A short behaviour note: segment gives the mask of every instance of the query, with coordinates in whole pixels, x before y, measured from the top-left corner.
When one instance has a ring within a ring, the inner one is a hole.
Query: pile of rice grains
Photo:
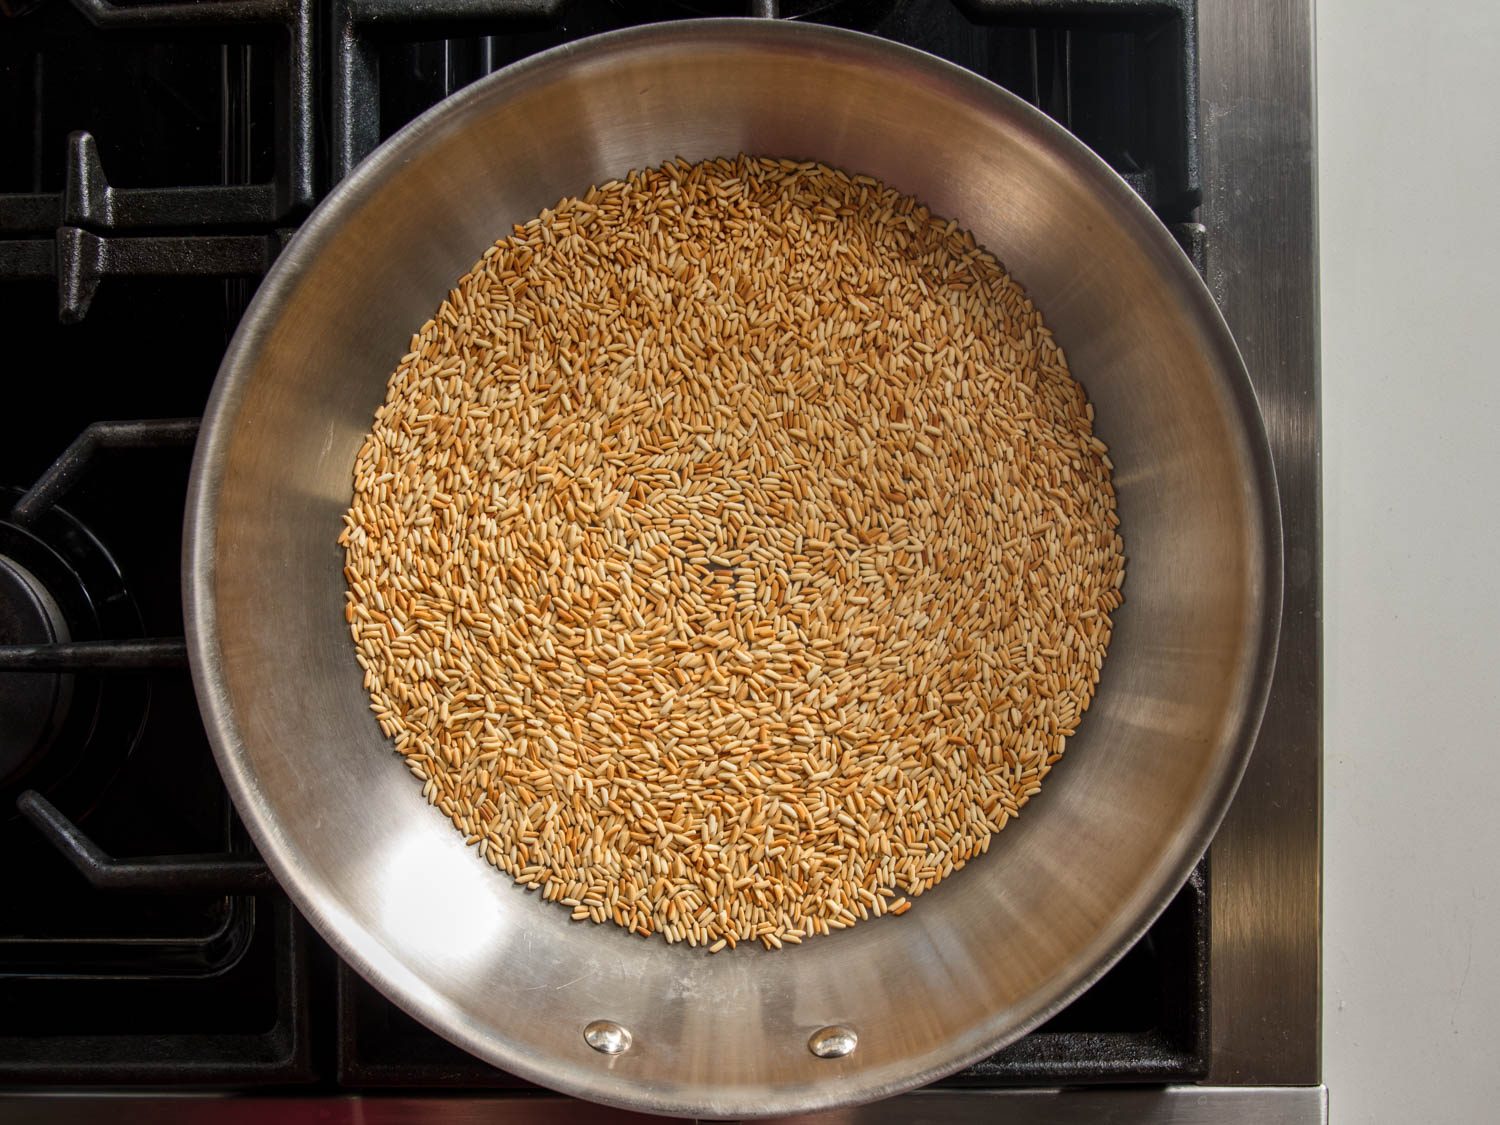
[[[357,458],[345,530],[348,621],[376,718],[422,789],[491,864],[582,918],[718,950],[754,939],[771,948],[892,913],[975,857],[1035,793],[1076,729],[1097,685],[1125,572],[1107,447],[1092,432],[1093,411],[1032,301],[970,234],[875,180],[811,163],[742,157],[642,171],[557,203],[490,248],[413,338]]]

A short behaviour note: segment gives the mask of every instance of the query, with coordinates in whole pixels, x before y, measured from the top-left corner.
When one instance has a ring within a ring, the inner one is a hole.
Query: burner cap
[[[73,676],[58,673],[0,672],[0,780],[18,774],[33,756],[45,750],[59,731],[73,690]],[[9,557],[0,554],[0,644],[47,644],[71,639],[64,614],[54,598],[28,569]]]
[[[149,677],[82,671],[0,671],[0,825],[16,816],[15,799],[24,789],[37,789],[75,818],[86,813],[129,757],[144,725],[152,692]],[[140,614],[111,555],[89,528],[63,509],[50,508],[24,526],[3,517],[23,494],[18,488],[0,487],[0,644],[33,645],[140,637],[144,629]]]

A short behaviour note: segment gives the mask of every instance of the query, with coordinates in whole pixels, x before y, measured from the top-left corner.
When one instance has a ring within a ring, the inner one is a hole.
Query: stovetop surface
[[[0,416],[0,556],[47,601],[0,617],[0,655],[0,729],[26,730],[25,745],[0,744],[0,842],[10,873],[0,912],[0,1083],[338,1090],[517,1087],[524,1084],[473,1059],[407,1018],[333,956],[258,867],[214,768],[183,658],[179,568],[182,517],[193,431],[229,337],[262,275],[312,206],[362,154],[440,98],[511,61],[593,32],[661,18],[735,13],[724,3],[494,0],[479,18],[463,0],[229,0],[108,5],[100,0],[0,0],[0,203],[0,328],[13,346],[5,388],[22,407]],[[1144,196],[1202,266],[1196,5],[1190,0],[799,0],[782,11],[911,43],[977,71],[1039,106],[1095,148]],[[1210,873],[1205,863],[1143,940],[1096,986],[1042,1029],[946,1083],[954,1086],[1195,1081],[1210,1068]]]

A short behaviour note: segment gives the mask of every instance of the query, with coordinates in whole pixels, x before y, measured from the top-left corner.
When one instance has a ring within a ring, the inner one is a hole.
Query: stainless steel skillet
[[[185,607],[195,682],[222,773],[257,844],[297,904],[341,954],[419,1020],[480,1056],[536,1082],[600,1101],[661,1113],[736,1118],[804,1111],[887,1096],[948,1073],[1034,1027],[1084,989],[1142,932],[1189,871],[1223,814],[1249,754],[1273,664],[1281,585],[1280,536],[1271,466],[1258,410],[1236,349],[1207,292],[1158,221],[1106,166],[1044,116],[978,77],[910,49],[836,29],[762,21],[697,21],[618,32],[553,50],[478,82],[417,120],[364,163],[316,211],[262,286],[224,361],[200,437],[186,524]],[[812,158],[877,177],[967,225],[1031,291],[1098,409],[1098,430],[1111,447],[1131,571],[1096,705],[1043,793],[980,860],[918,901],[913,911],[773,953],[751,948],[717,956],[579,923],[500,878],[421,799],[372,720],[343,621],[338,520],[349,499],[353,457],[409,335],[492,240],[558,198],[638,166],[741,152]],[[629,1029],[631,1049],[613,1056],[591,1048],[583,1029],[601,1018]],[[857,1047],[842,1058],[817,1058],[808,1038],[830,1024],[857,1032]]]

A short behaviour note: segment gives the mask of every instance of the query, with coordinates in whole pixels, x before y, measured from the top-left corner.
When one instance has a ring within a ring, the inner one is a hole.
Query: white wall
[[[1500,279],[1500,7],[1482,0],[1417,1],[1322,0],[1318,8],[1318,55],[1325,531],[1325,1072],[1334,1122],[1500,1121],[1500,708]]]

